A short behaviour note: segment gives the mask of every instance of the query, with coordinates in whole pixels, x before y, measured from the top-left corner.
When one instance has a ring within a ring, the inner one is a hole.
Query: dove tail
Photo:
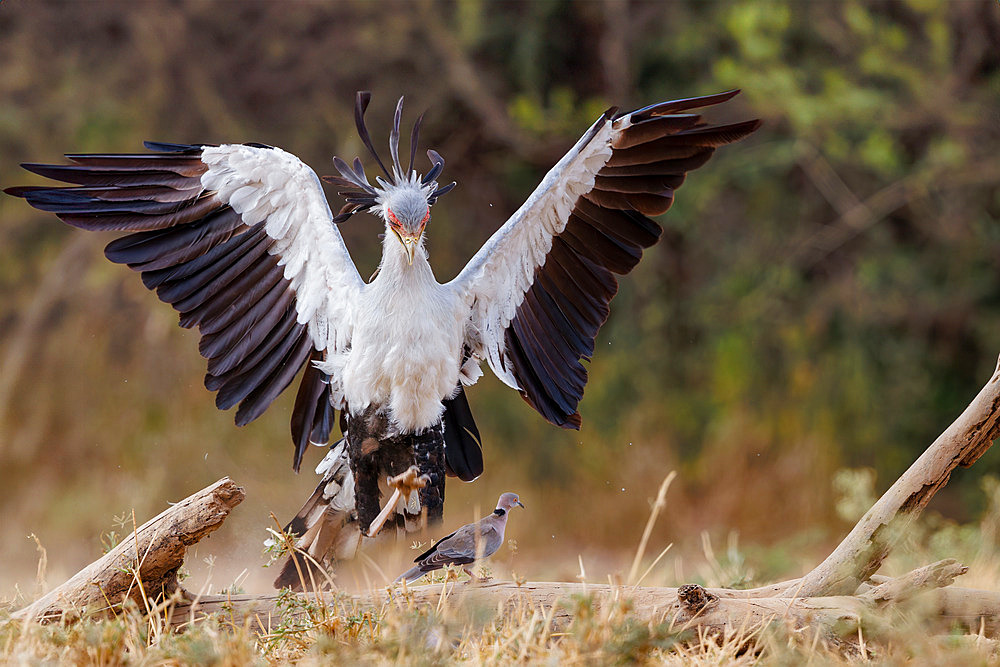
[[[418,579],[425,574],[421,565],[417,565],[396,578],[393,583],[398,583],[404,580],[409,583]]]

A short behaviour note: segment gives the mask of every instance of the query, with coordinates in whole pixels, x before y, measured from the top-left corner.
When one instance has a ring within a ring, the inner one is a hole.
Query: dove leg
[[[466,566],[462,569],[470,578],[470,583],[483,584],[487,583],[492,580],[492,577],[488,576],[479,577],[474,574],[470,567]]]

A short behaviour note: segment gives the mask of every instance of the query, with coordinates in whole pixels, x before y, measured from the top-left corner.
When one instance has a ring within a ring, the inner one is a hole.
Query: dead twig
[[[142,608],[148,608],[146,596],[167,597],[180,588],[176,575],[183,562],[187,548],[219,528],[232,509],[245,498],[244,490],[228,478],[223,479],[177,503],[141,526],[108,553],[79,572],[70,579],[29,606],[15,613],[15,618],[47,621],[86,611],[108,611],[130,597]]]

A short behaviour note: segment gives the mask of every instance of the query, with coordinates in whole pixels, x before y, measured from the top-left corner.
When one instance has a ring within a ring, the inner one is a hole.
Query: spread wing
[[[731,91],[723,94],[665,102],[624,114],[605,113],[544,178],[520,209],[491,237],[451,284],[467,296],[472,305],[465,343],[478,361],[486,360],[499,379],[519,391],[526,401],[552,423],[569,429],[581,426],[577,409],[588,376],[582,360],[591,358],[598,330],[608,317],[610,302],[619,287],[615,276],[629,273],[639,261],[643,249],[655,244],[662,230],[649,216],[665,213],[688,172],[706,163],[716,148],[747,136],[761,124],[756,120],[726,125],[709,125],[689,110],[725,102],[740,91]]]
[[[241,426],[260,416],[309,360],[346,349],[350,342],[352,305],[363,284],[338,231],[318,178],[311,169],[286,151],[261,145],[185,145],[146,143],[153,154],[68,155],[70,165],[25,164],[26,170],[76,186],[8,188],[7,193],[25,198],[34,208],[53,212],[68,224],[87,230],[129,232],[106,246],[106,257],[140,272],[144,284],[180,312],[180,326],[200,328],[200,353],[209,360],[205,387],[217,392],[216,405],[223,410],[239,405],[235,420]],[[326,442],[334,419],[329,397],[337,382],[309,364],[292,418],[296,470],[309,439]]]

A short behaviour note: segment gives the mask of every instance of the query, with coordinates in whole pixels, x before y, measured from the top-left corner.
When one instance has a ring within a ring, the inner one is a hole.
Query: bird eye
[[[390,219],[390,222],[396,226],[400,226],[401,224],[391,209],[387,207],[387,212]]]

